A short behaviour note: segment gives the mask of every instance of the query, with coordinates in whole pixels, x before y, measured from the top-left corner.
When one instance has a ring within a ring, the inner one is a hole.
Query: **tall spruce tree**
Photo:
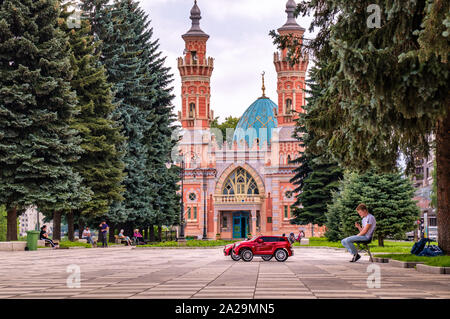
[[[436,151],[438,200],[437,219],[439,232],[438,241],[443,250],[450,254],[450,97],[448,93],[450,89],[449,39],[450,35],[448,24],[450,3],[446,1],[403,1],[399,0],[379,1],[312,0],[300,2],[298,9],[301,14],[314,14],[311,29],[319,28],[318,36],[313,40],[302,43],[312,51],[321,67],[319,77],[321,86],[327,89],[310,118],[310,127],[342,165],[362,171],[374,166],[382,171],[393,171],[400,152],[406,155],[408,168],[412,168],[416,154],[426,157],[431,147],[428,141],[429,134],[434,134],[436,141]],[[374,4],[378,5],[380,16],[380,28],[369,25],[376,13],[367,9]],[[298,58],[300,50],[298,41],[290,48],[292,59]],[[276,42],[282,46],[290,46],[287,38],[276,38]]]
[[[140,59],[145,63],[148,68],[149,80],[147,84],[148,90],[148,97],[151,101],[150,109],[154,112],[153,127],[145,133],[145,138],[147,142],[148,151],[147,168],[152,172],[150,182],[151,187],[150,194],[152,195],[151,202],[153,207],[153,211],[148,222],[159,226],[163,225],[172,225],[179,216],[179,197],[176,195],[178,176],[173,170],[168,170],[165,164],[171,161],[171,152],[177,141],[172,140],[173,131],[176,129],[172,101],[174,97],[172,93],[173,88],[170,86],[173,80],[173,76],[170,72],[170,69],[164,66],[165,60],[159,48],[159,40],[153,40],[153,28],[150,27],[150,21],[148,16],[139,6],[138,2],[133,2],[133,10],[139,23],[136,32],[139,36],[137,40],[137,44],[141,44],[142,52]]]
[[[68,211],[75,208],[84,201],[89,199],[89,191],[81,186],[82,178],[72,170],[72,166],[82,152],[78,132],[70,126],[77,107],[76,94],[71,91],[70,82],[72,73],[69,55],[70,49],[66,36],[59,27],[61,23],[59,1],[53,0],[1,0],[0,5],[0,168],[0,202],[6,205],[8,212],[8,240],[17,239],[17,212],[21,213],[28,205],[36,205],[40,211],[48,213]]]
[[[300,113],[293,136],[299,140],[302,149],[301,156],[292,162],[299,165],[294,171],[295,175],[290,181],[296,186],[295,193],[297,193],[295,202],[292,207],[292,212],[295,217],[290,222],[302,225],[311,223],[321,225],[325,224],[327,220],[326,216],[327,206],[332,201],[332,192],[338,189],[340,179],[343,177],[343,172],[336,162],[328,158],[326,152],[320,146],[315,145],[316,141],[314,133],[307,130],[305,113]],[[320,86],[315,83],[315,68],[310,73],[311,78],[308,82],[309,86],[307,104],[304,108],[307,113],[310,107],[313,107],[315,102],[320,98],[322,90]]]
[[[405,233],[414,229],[416,221],[420,213],[415,201],[412,200],[415,191],[410,180],[403,177],[400,173],[376,174],[373,170],[361,175],[354,173],[348,174],[341,186],[340,191],[334,193],[333,202],[329,207],[327,215],[329,220],[327,236],[334,240],[344,237],[354,235],[357,230],[354,226],[355,222],[360,222],[360,217],[355,209],[361,203],[365,203],[371,213],[375,216],[377,223],[375,233],[379,245],[383,246],[385,237],[400,239],[405,238]],[[343,237],[335,238],[339,235]]]
[[[124,157],[126,176],[124,183],[125,189],[123,205],[116,205],[108,216],[111,222],[115,223],[126,222],[130,224],[142,224],[152,212],[150,205],[150,180],[151,172],[147,167],[148,150],[144,134],[153,128],[154,113],[147,108],[152,104],[147,94],[148,70],[144,61],[139,58],[141,46],[137,43],[139,36],[136,32],[139,22],[133,13],[130,1],[115,1],[113,6],[107,6],[103,9],[109,13],[110,21],[101,20],[103,30],[99,35],[102,42],[102,62],[105,66],[108,73],[108,80],[114,85],[115,101],[118,105],[116,111],[122,122],[123,128],[123,133],[127,138],[126,152]]]
[[[74,213],[83,219],[106,215],[114,201],[119,201],[123,200],[122,194],[124,190],[122,183],[124,176],[124,165],[122,161],[123,154],[121,150],[125,141],[120,132],[121,129],[113,115],[115,107],[112,103],[111,85],[107,81],[105,68],[99,64],[100,53],[96,48],[99,43],[94,43],[89,20],[83,18],[78,26],[72,27],[69,23],[64,24],[64,30],[68,35],[72,51],[71,62],[74,73],[71,83],[72,89],[76,91],[78,100],[79,114],[74,118],[72,123],[73,127],[79,131],[82,139],[81,145],[84,151],[79,160],[73,164],[74,170],[82,176],[84,185],[92,190],[93,194],[91,200],[86,202]],[[74,11],[69,8],[73,3],[67,2],[64,9],[64,16],[68,22]]]
[[[112,5],[108,5],[103,2],[83,0],[83,8],[90,11],[90,16],[94,21],[94,33],[102,43],[102,62],[107,69],[109,81],[114,84],[115,100],[118,104],[117,113],[122,120],[123,132],[127,139],[127,147],[124,159],[126,166],[127,177],[124,182],[126,189],[124,203],[116,203],[108,216],[113,223],[124,223],[128,232],[132,229],[132,225],[147,225],[153,223],[159,224],[167,214],[172,214],[179,208],[175,205],[177,196],[175,191],[171,191],[174,184],[174,174],[167,169],[165,164],[169,161],[170,152],[174,143],[171,139],[174,119],[172,114],[173,108],[171,101],[173,97],[169,85],[173,81],[168,68],[164,67],[165,58],[161,57],[158,41],[152,40],[153,30],[148,27],[150,23],[147,16],[136,1],[118,0]]]

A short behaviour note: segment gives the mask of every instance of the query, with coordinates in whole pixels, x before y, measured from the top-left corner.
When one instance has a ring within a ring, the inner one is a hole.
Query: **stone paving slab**
[[[351,256],[343,250],[297,247],[294,255],[282,264],[274,260],[266,262],[259,258],[247,263],[242,261],[236,262],[223,255],[221,247],[212,249],[132,249],[125,247],[118,248],[67,250],[51,250],[28,252],[0,252],[0,298],[60,299],[64,298],[73,299],[180,299],[195,298],[210,299],[257,299],[378,298],[382,299],[409,298],[450,298],[450,276],[438,274],[425,274],[409,268],[397,268],[389,264],[372,264],[365,255],[356,263],[349,263]],[[67,271],[69,265],[79,265],[81,281],[81,288],[68,288],[66,282],[71,273]],[[371,273],[367,267],[371,265],[379,266],[380,282],[381,288],[369,288],[367,282]]]

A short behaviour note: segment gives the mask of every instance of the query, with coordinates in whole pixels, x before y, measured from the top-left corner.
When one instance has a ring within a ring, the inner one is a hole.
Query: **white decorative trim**
[[[195,82],[197,81],[210,83],[210,77],[206,76],[185,76],[183,77],[182,78],[182,83],[187,82]]]

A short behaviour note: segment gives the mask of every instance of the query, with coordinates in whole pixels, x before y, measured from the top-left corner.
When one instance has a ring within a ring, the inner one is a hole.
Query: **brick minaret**
[[[300,59],[300,62],[292,66],[286,59],[288,50],[286,49],[274,54],[274,62],[278,77],[277,89],[278,97],[278,127],[289,126],[295,126],[294,120],[299,117],[291,111],[303,112],[303,107],[305,104],[304,94],[305,84],[305,77],[308,64],[308,58]],[[296,4],[294,0],[289,0],[286,5],[286,12],[288,15],[287,23],[277,30],[281,36],[292,36],[299,39],[299,42],[302,43],[303,36],[305,29],[299,26],[296,21],[294,15]]]
[[[179,119],[184,129],[204,128],[208,128],[213,118],[213,113],[210,108],[210,80],[213,69],[213,58],[206,57],[206,46],[209,36],[200,29],[200,25],[201,13],[196,0],[191,12],[192,28],[182,36],[185,42],[184,57],[178,58],[178,67],[182,80],[182,110],[179,114]]]

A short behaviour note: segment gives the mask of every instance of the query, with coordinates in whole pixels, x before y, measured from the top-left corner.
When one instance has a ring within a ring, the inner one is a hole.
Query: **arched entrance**
[[[240,238],[247,238],[250,233],[256,232],[256,225],[264,192],[264,186],[261,179],[251,167],[246,164],[241,166],[232,165],[224,171],[216,186],[215,199],[215,208],[218,219],[218,232],[225,238],[239,239]]]

